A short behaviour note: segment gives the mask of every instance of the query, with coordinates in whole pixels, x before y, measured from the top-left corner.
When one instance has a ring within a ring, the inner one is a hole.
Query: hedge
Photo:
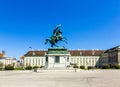
[[[113,67],[111,68],[120,69],[120,65],[116,64],[115,64],[111,66]]]
[[[32,70],[32,66],[26,66],[26,68],[24,69],[28,70]]]
[[[43,68],[45,66],[40,66],[40,68]]]
[[[78,66],[76,65],[74,65],[73,68],[78,68]]]
[[[89,69],[93,69],[93,67],[91,66],[86,67]]]
[[[10,65],[6,65],[4,69],[7,70],[14,70],[14,66]]]
[[[38,66],[34,66],[33,69],[36,68],[40,68]]]
[[[81,65],[83,66],[80,66],[80,69],[85,69],[85,66]]]
[[[108,65],[102,65],[102,67],[100,68],[105,69],[110,69],[110,66]]]
[[[14,70],[24,70],[21,68],[14,68]]]

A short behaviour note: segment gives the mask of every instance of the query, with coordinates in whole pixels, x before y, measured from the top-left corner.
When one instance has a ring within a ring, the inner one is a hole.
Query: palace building
[[[82,65],[86,67],[87,68],[89,66],[96,67],[100,67],[101,63],[100,60],[102,56],[102,55],[104,52],[104,50],[68,50],[65,48],[51,48],[47,50],[34,50],[28,51],[25,55],[21,57],[21,61],[23,64],[24,69],[25,67],[30,65],[30,66],[34,67],[35,66],[43,66],[47,69],[65,68],[68,66],[74,65],[75,64],[79,66],[83,66]]]
[[[12,57],[8,57],[6,56],[6,52],[4,51],[3,50],[1,54],[0,52],[0,63],[4,64],[3,65],[4,68],[6,65],[14,65],[16,68],[17,62],[16,58]]]
[[[111,48],[105,51],[103,55],[102,53],[101,62],[101,64],[104,65],[108,64],[108,66],[109,64],[111,68],[113,65],[120,65],[120,46],[116,46],[116,47]]]
[[[67,43],[66,40],[68,40],[64,37],[63,37],[61,29],[60,30],[61,24],[58,24],[53,30],[53,35],[51,35],[51,37],[46,39],[45,44],[47,44],[49,42],[52,48],[48,48],[48,50],[34,50],[28,51],[25,55],[21,57],[21,61],[24,69],[27,66],[32,66],[32,67],[36,66],[41,67],[39,66],[43,66],[47,69],[56,69],[60,68],[64,69],[73,65],[81,66],[85,66],[87,68],[88,66],[95,67],[100,67],[104,65],[110,65],[112,67],[113,63],[114,64],[120,65],[120,46],[117,46],[113,48],[106,50],[69,50],[63,47],[57,46],[57,42],[61,41],[65,41],[63,42]],[[53,48],[54,47],[56,48]]]

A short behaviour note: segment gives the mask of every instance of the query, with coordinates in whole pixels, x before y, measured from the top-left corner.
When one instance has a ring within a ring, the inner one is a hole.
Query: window
[[[42,60],[41,59],[42,62],[42,66],[43,64],[43,57]]]
[[[60,61],[60,57],[59,56],[55,56],[55,63],[59,63]]]
[[[36,57],[36,65],[38,65],[38,59]]]
[[[28,63],[28,59],[26,59],[26,63]],[[8,61],[7,60],[7,62],[8,62]]]
[[[71,58],[71,62],[73,62],[73,58]]]
[[[38,65],[40,65],[40,57],[38,60]]]
[[[34,57],[33,59],[33,66],[34,64]]]
[[[77,58],[77,63],[79,63],[79,58]]]
[[[69,57],[67,57],[67,62],[69,62]]]
[[[48,57],[46,57],[46,62],[48,62]]]
[[[29,64],[31,64],[31,59],[29,59]]]

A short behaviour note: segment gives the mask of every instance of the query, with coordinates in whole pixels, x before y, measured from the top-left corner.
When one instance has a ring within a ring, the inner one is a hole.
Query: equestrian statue
[[[66,39],[67,40],[66,38],[62,36],[62,32],[60,28],[61,26],[61,24],[60,24],[56,26],[53,31],[53,35],[48,39],[46,39],[45,44],[47,44],[49,42],[51,45],[51,47],[60,47],[56,45],[59,41],[65,41],[63,42],[67,43]]]

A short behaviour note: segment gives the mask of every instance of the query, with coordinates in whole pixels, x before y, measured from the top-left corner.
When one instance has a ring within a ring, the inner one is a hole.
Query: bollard
[[[76,67],[75,69],[75,73],[77,71]]]
[[[34,72],[37,72],[37,68],[34,68]]]

